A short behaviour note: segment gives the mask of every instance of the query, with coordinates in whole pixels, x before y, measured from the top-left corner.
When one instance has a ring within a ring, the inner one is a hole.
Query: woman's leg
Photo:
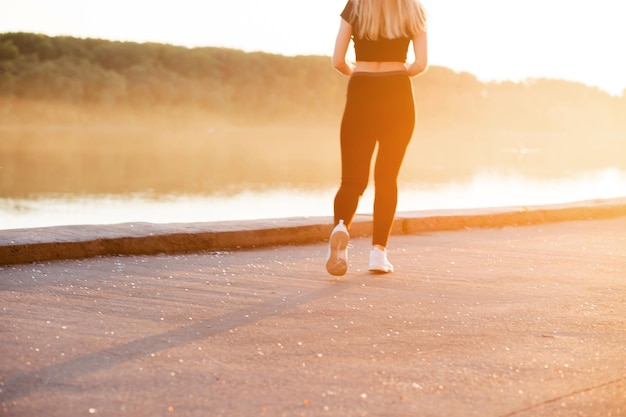
[[[376,138],[372,129],[368,122],[372,120],[370,108],[370,100],[366,97],[367,91],[367,80],[353,78],[349,84],[348,95],[340,132],[341,144],[341,185],[335,197],[334,204],[334,223],[337,224],[342,219],[345,225],[349,228],[353,220],[360,199],[368,184],[371,160],[376,144]]]
[[[373,213],[373,228],[372,245],[379,245],[384,248],[387,244],[393,223],[396,211],[398,194],[397,179],[407,146],[410,140],[410,136],[395,137],[396,141],[380,141],[375,168],[375,193]]]
[[[397,179],[407,148],[413,133],[415,118],[415,113],[411,83],[409,78],[398,77],[390,79],[388,103],[381,111],[379,122],[379,147],[375,167],[375,190],[373,231],[372,244],[386,247],[393,223],[396,211],[398,194]]]
[[[370,165],[375,145],[375,140],[366,138],[352,132],[347,132],[342,135],[341,143],[342,163],[342,172],[341,185],[335,197],[334,204],[334,220],[336,225],[341,218],[349,229],[352,222],[361,197],[368,185]]]

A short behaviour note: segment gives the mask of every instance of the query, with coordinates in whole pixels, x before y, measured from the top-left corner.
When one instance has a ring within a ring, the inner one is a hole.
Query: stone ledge
[[[320,242],[326,240],[331,230],[332,217],[300,217],[280,219],[177,224],[129,223],[110,225],[85,225],[6,230],[0,231],[0,265],[4,265],[117,255],[151,255],[163,253],[180,253],[227,250]],[[437,231],[448,231],[469,228],[493,228],[567,221],[612,218],[626,216],[626,198],[619,199],[587,201],[567,204],[525,207],[410,212],[398,213],[392,234],[414,234]],[[371,216],[358,215],[354,221],[350,232],[353,237],[365,237],[371,234]]]

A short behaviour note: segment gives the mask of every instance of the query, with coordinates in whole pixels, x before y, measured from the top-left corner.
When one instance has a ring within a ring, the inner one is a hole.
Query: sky
[[[619,96],[626,88],[626,26],[623,22],[626,11],[626,0],[613,0],[422,0],[429,16],[429,64],[472,73],[482,81],[519,81],[529,78],[550,78],[581,82]],[[173,1],[151,0],[0,0],[0,33],[20,31],[39,33],[52,36],[63,35],[126,41],[167,43],[189,47],[216,46],[289,55],[331,55],[345,0],[181,0]]]

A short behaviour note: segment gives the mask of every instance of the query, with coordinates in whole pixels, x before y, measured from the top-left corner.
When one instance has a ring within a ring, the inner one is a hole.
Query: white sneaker
[[[370,252],[369,271],[377,273],[388,273],[394,271],[393,265],[388,261],[387,254],[386,250],[382,250],[377,247],[373,247]]]
[[[347,270],[347,248],[349,240],[349,233],[342,219],[333,230],[330,236],[329,241],[328,256],[327,254],[326,267],[329,274],[336,276],[341,276],[346,274]]]

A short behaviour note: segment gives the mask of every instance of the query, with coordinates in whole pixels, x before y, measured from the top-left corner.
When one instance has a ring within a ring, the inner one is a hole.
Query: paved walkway
[[[115,256],[0,266],[0,416],[444,416],[449,417],[626,416],[626,216],[619,215],[619,204],[598,204],[593,211],[594,220],[569,219],[570,208],[551,221],[556,209],[545,212],[543,219],[526,226],[470,227],[443,227],[450,224],[471,222],[472,216],[440,217],[439,228],[434,218],[413,224],[432,224],[431,230],[411,231],[406,222],[390,243],[390,258],[398,271],[385,276],[366,273],[369,239],[361,236],[352,240],[349,274],[337,280],[322,269],[326,246],[320,241],[293,245],[183,253]]]

